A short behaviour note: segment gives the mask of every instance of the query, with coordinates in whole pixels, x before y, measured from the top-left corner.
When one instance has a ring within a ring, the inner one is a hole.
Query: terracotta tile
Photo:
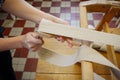
[[[75,21],[79,20],[80,16],[79,18],[79,13],[71,13],[71,20],[77,20]]]
[[[71,2],[71,6],[74,7],[78,7],[79,6],[79,2],[81,1],[77,1],[75,2]]]
[[[8,36],[11,30],[11,28],[6,28],[3,34],[3,35]]]
[[[60,1],[58,2],[59,1],[55,2],[56,1],[52,2],[52,5],[50,6],[55,7],[60,7],[61,3]]]
[[[26,63],[25,66],[25,71],[35,72],[36,71],[38,59],[32,58],[28,58]]]
[[[24,48],[18,48],[20,49],[16,49],[14,56],[15,57],[17,57],[26,58],[28,54],[28,50]]]
[[[99,13],[99,14],[94,13],[93,15],[93,19],[96,20],[100,20],[103,16],[104,15]]]
[[[30,32],[34,32],[34,28],[24,28],[22,32],[22,35],[27,33]]]
[[[50,7],[41,7],[41,10],[45,12],[50,12]]]
[[[14,24],[14,27],[24,27],[25,21],[26,20],[16,20]]]
[[[94,26],[94,24],[93,20],[88,20],[88,24]]]
[[[37,1],[35,1],[35,3],[34,1],[32,5],[35,7],[40,7],[42,3],[43,2]]]
[[[61,7],[61,13],[70,13],[71,12],[71,8],[69,7]]]
[[[23,72],[15,72],[15,73],[17,80],[22,80]]]

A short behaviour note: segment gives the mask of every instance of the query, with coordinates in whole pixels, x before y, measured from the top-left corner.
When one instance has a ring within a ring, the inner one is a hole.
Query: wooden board
[[[81,77],[81,75],[77,75],[67,74],[37,74],[37,79],[35,80],[82,80]],[[102,77],[103,77],[107,80],[111,80],[109,75],[102,75]]]

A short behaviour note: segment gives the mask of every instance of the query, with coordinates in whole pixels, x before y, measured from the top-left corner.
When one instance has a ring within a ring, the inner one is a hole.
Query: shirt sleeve
[[[1,8],[5,0],[0,0],[0,8]]]

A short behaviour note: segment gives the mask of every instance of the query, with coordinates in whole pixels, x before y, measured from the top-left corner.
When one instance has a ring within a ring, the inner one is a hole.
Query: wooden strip
[[[115,24],[117,28],[120,28],[120,16]]]
[[[80,6],[80,27],[87,28],[88,28],[88,21],[87,18],[88,20],[87,13],[86,7]]]
[[[79,28],[68,26],[70,25],[66,25],[55,23],[50,21],[42,20],[39,26],[38,30],[39,32],[43,32],[51,34],[58,35],[62,36],[69,37],[76,39],[89,41],[101,43],[107,44],[115,46],[120,46],[120,36],[115,34],[113,34],[102,32],[97,31],[83,28]]]
[[[92,63],[90,62],[85,61],[81,61],[81,66],[82,70],[81,68],[82,74],[82,80],[94,80],[93,71]],[[83,54],[84,54],[84,53],[83,52]]]
[[[95,0],[93,1],[85,1],[80,3],[80,4],[78,5],[83,6],[87,8],[87,12],[107,12],[111,6],[120,6],[120,2],[118,1],[110,1],[106,0],[108,1],[104,0],[104,1],[99,0]]]
[[[81,6],[86,6],[91,5],[89,6],[94,5],[106,5],[109,6],[107,5],[114,6],[120,6],[120,2],[118,1],[114,1],[102,0],[91,0],[89,1],[85,1],[80,3]]]
[[[36,80],[81,80],[81,75],[77,75],[67,74],[37,74],[37,76]]]
[[[116,58],[115,53],[114,47],[110,45],[107,45],[107,49],[108,57],[111,62],[117,66],[118,66]],[[105,24],[104,31],[108,33],[110,33],[110,31],[107,21]]]
[[[111,7],[109,10],[103,17],[100,21],[98,25],[96,26],[96,30],[101,31],[103,27],[103,24],[106,22],[110,22],[113,17],[117,14],[118,11],[119,13],[120,7]]]
[[[115,51],[113,46],[109,45],[106,45],[107,51],[107,55],[109,60],[118,67],[117,60],[115,55]],[[107,22],[106,21],[104,28],[103,28],[105,32],[110,33],[110,30]],[[117,80],[112,71],[110,71],[111,73],[111,80]]]
[[[77,75],[67,74],[39,74],[35,75],[37,76],[36,80],[82,80],[81,77],[81,75]],[[110,80],[110,75],[100,75],[103,77],[107,80]]]
[[[82,80],[94,80],[93,71],[92,63],[90,62],[85,61],[81,61],[81,66],[82,76]],[[87,28],[88,26],[87,16],[87,12],[86,7],[80,6],[80,24],[82,28]]]

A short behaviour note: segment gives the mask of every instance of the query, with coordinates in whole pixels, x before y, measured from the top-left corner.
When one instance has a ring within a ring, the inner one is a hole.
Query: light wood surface
[[[38,78],[35,80],[82,80],[81,77],[81,75],[77,75],[67,74],[37,74]],[[107,80],[110,80],[110,76],[108,75],[100,75],[103,77]]]
[[[92,63],[91,62],[81,61],[81,65],[82,75],[82,80],[94,80],[93,71]],[[84,28],[88,28],[88,24],[87,15],[87,11],[86,7],[80,5],[80,27]],[[84,44],[84,43],[83,42],[83,44]]]
[[[114,64],[118,67],[118,66],[115,53],[114,47],[110,45],[106,45],[107,53],[108,59]],[[105,22],[103,30],[108,33],[110,33],[110,29],[107,22]],[[110,69],[111,76],[111,80],[117,80],[112,71]]]

